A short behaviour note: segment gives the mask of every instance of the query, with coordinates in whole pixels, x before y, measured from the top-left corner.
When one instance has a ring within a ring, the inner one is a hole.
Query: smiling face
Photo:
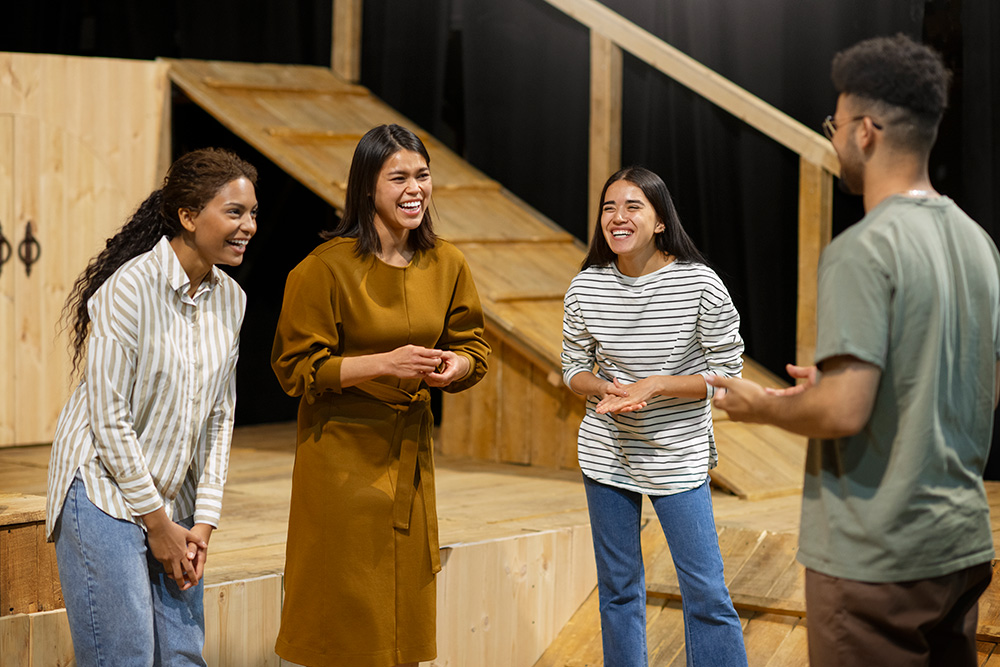
[[[256,231],[257,201],[253,184],[244,176],[226,184],[216,194],[197,214],[182,208],[179,215],[188,237],[187,245],[193,250],[198,263],[206,267],[218,264],[235,266],[241,264],[247,244]]]
[[[839,187],[848,194],[861,195],[864,190],[864,170],[865,164],[862,152],[858,145],[855,132],[857,128],[859,110],[850,96],[842,93],[838,98],[835,112],[833,116],[836,128],[831,140],[841,166],[839,181]]]
[[[405,241],[409,232],[419,227],[429,204],[432,192],[432,180],[427,162],[420,154],[409,150],[400,150],[386,160],[377,176],[374,195],[375,211],[374,224],[385,247],[387,238],[399,242]]]
[[[654,238],[656,234],[664,230],[664,226],[640,187],[626,180],[618,180],[608,186],[602,203],[601,226],[606,241],[611,251],[617,255],[619,269],[631,275],[630,270],[645,269],[650,260],[663,254],[656,247]]]

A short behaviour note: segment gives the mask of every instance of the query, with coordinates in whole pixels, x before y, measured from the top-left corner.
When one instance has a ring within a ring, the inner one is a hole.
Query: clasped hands
[[[181,590],[187,590],[198,584],[202,577],[207,559],[208,542],[213,528],[209,524],[197,523],[190,529],[169,519],[162,508],[143,517],[147,530],[148,547],[156,560],[163,566],[166,576],[173,580]]]
[[[600,399],[594,410],[599,414],[613,413],[617,414],[633,412],[646,407],[649,399],[656,395],[655,379],[649,377],[630,384],[623,384],[616,378],[611,382],[607,382],[602,391]]]
[[[466,356],[457,354],[449,350],[440,350],[414,345],[407,345],[396,349],[389,353],[396,376],[405,379],[420,378],[430,387],[444,387],[465,376],[470,371],[470,361]]]

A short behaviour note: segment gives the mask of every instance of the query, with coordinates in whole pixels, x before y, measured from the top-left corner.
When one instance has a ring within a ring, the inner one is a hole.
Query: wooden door
[[[6,260],[0,267],[0,443],[14,442],[14,400],[15,390],[13,366],[15,357],[14,332],[14,312],[13,308],[15,263],[13,254],[17,251],[14,246],[13,202],[13,116],[0,114],[0,233],[4,234],[0,245],[0,260]]]
[[[0,53],[0,224],[15,253],[0,275],[0,446],[50,442],[59,413],[71,390],[68,334],[59,330],[62,307],[75,279],[110,236],[157,183],[167,160],[166,65],[162,63]],[[17,252],[26,239],[28,223],[36,243],[22,253],[36,260],[29,269]]]

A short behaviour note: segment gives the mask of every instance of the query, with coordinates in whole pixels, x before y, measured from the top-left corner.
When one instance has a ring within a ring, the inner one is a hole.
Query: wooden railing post
[[[335,74],[344,80],[353,83],[360,82],[361,40],[362,0],[333,0],[332,40],[331,51],[331,68]]]
[[[589,160],[588,193],[588,242],[592,237],[599,204],[597,200],[606,179],[621,167],[621,133],[623,57],[621,49],[610,40],[592,30],[591,34],[590,64],[591,68],[590,87]]]
[[[817,305],[817,270],[821,251],[830,242],[832,230],[832,198],[833,176],[822,167],[800,158],[799,210],[799,234],[798,295],[796,345],[796,364],[809,366],[814,363]]]

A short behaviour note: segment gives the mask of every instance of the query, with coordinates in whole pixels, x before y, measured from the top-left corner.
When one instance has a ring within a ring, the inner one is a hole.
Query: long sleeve
[[[703,350],[709,370],[700,375],[719,375],[729,377],[738,377],[742,374],[744,344],[739,332],[740,318],[724,285],[717,278],[706,285],[702,292],[696,327],[696,336]],[[706,384],[709,398],[714,396],[714,387]]]
[[[94,446],[103,464],[114,479],[132,515],[142,515],[159,509],[163,504],[147,464],[135,430],[131,399],[136,378],[137,350],[139,340],[140,294],[136,286],[124,277],[115,276],[107,289],[99,291],[88,305],[92,326],[87,355],[87,405]]]
[[[200,470],[196,470],[198,477],[196,493],[194,519],[195,523],[205,523],[217,528],[221,517],[223,490],[227,476],[232,437],[236,399],[236,367],[239,356],[239,336],[234,342],[225,367],[225,379],[222,383],[219,394],[209,415],[206,427],[206,435],[203,440],[206,451],[195,456],[195,466],[201,465]]]
[[[595,359],[594,354],[597,343],[588,331],[578,303],[577,297],[571,286],[564,299],[563,337],[561,357],[564,383],[569,387],[572,377],[581,372],[593,371]]]
[[[484,328],[484,316],[479,297],[468,266],[463,259],[462,266],[457,277],[453,297],[447,314],[445,328],[439,346],[468,358],[470,362],[470,370],[466,376],[443,388],[447,392],[458,392],[473,386],[481,380],[487,371],[487,360],[490,349],[483,336]]]
[[[340,369],[342,359],[340,352],[340,322],[336,279],[332,271],[321,259],[310,254],[289,275],[286,282],[281,313],[279,318],[272,350],[271,363],[278,380],[285,392],[292,396],[305,396],[309,402],[325,391],[341,392]]]

